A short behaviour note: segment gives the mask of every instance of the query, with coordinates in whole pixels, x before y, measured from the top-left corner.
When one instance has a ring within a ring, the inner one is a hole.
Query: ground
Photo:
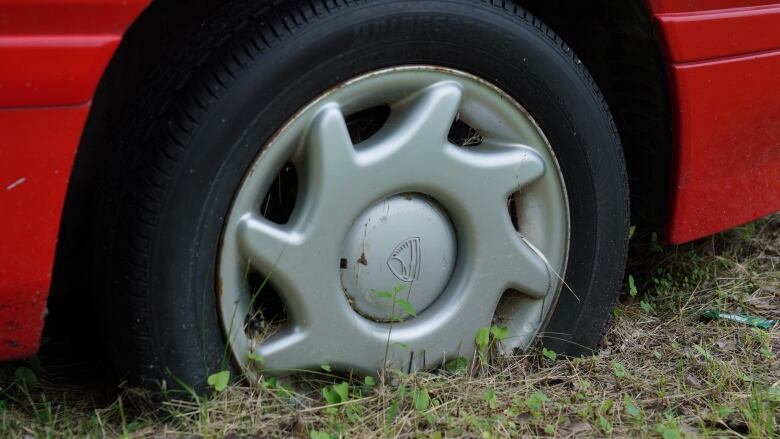
[[[685,246],[665,247],[652,241],[634,244],[622,303],[615,311],[615,323],[597,356],[569,359],[542,348],[514,358],[489,359],[468,364],[450,363],[447,371],[410,375],[390,371],[383,379],[369,380],[332,375],[325,364],[323,370],[288,385],[270,379],[257,386],[238,383],[198,401],[166,401],[161,408],[141,392],[106,383],[104,366],[50,347],[39,359],[0,366],[0,437],[48,437],[71,436],[190,437],[407,437],[780,437],[780,323],[767,330],[725,320],[704,321],[701,313],[714,309],[780,320],[780,214]],[[95,340],[72,341],[65,346],[88,345]]]

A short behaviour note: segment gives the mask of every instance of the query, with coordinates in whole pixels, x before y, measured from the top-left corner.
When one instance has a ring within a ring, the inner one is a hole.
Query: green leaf
[[[332,372],[332,369],[330,365],[325,363],[320,365],[321,369],[327,372]]]
[[[394,400],[391,404],[388,410],[386,421],[387,425],[391,424],[398,414],[399,410],[397,402]]]
[[[415,410],[419,411],[423,411],[429,408],[430,401],[430,397],[426,389],[415,389],[412,395],[413,403]]]
[[[625,413],[632,418],[637,419],[641,419],[641,413],[635,401],[627,394],[625,394],[623,400],[623,408]]]
[[[629,275],[628,278],[629,292],[631,297],[636,297],[638,293],[637,287],[636,286],[634,277],[631,275]]]
[[[598,416],[597,414],[598,423],[600,428],[605,431],[610,431],[612,427],[611,425],[604,415],[599,414]]]
[[[609,413],[614,404],[614,400],[610,398],[609,398],[601,404],[599,408],[598,412],[605,415]]]
[[[651,311],[652,307],[653,306],[644,300],[640,302],[640,306],[644,312],[648,313]]]
[[[372,387],[376,385],[376,383],[373,377],[369,376],[366,376],[364,379],[364,383],[367,387],[368,386]]]
[[[543,403],[549,401],[549,398],[541,391],[536,391],[530,396],[526,402],[527,406],[534,416],[538,416],[542,407]]]
[[[126,430],[129,434],[130,433],[134,432],[140,429],[143,425],[143,423],[139,421],[132,421],[126,424]]]
[[[287,398],[292,397],[293,391],[292,387],[291,385],[287,383],[283,383],[277,391],[277,395]]]
[[[557,357],[557,353],[552,350],[546,349],[548,348],[543,348],[542,352],[543,356],[553,361],[555,361]]]
[[[662,424],[657,424],[655,430],[657,432],[661,434],[664,439],[682,439],[681,433],[677,427],[673,425],[672,427]]]
[[[394,299],[394,295],[391,293],[387,291],[375,291],[374,294],[377,298],[389,300],[393,301],[392,300]]]
[[[468,366],[468,360],[462,356],[457,358],[450,361],[445,364],[445,371],[453,373],[466,370]]]
[[[555,429],[553,425],[549,424],[547,424],[544,428],[544,432],[549,435],[553,435],[555,433]]]
[[[475,338],[475,342],[478,347],[478,356],[482,364],[487,364],[488,360],[488,350],[490,338],[490,331],[488,327],[483,327],[478,330]]]
[[[350,422],[355,423],[359,422],[361,418],[361,414],[358,414],[359,410],[358,406],[347,406],[345,410],[347,417],[347,418]]]
[[[323,397],[329,405],[338,404],[341,402],[339,395],[330,387],[322,388],[322,393]]]
[[[500,341],[505,339],[509,337],[509,332],[507,327],[496,326],[492,326],[490,330],[491,333],[494,339]]]
[[[417,316],[417,314],[412,304],[408,301],[404,299],[398,299],[396,302],[401,308],[405,313],[411,316]]]
[[[391,344],[407,350],[409,349],[409,346],[406,344],[401,342],[395,341],[396,342],[392,342]]]
[[[264,358],[262,355],[254,353],[255,352],[249,352],[247,356],[248,359],[256,363],[262,367],[264,364]]]
[[[346,382],[342,382],[332,386],[333,390],[339,395],[341,402],[345,402],[349,400],[349,384]]]
[[[490,408],[491,409],[495,410],[497,405],[496,402],[496,394],[494,389],[488,389],[485,393],[484,398]]]
[[[329,404],[339,404],[348,401],[349,397],[349,384],[346,382],[342,382],[329,387],[323,388],[322,392],[325,399]]]
[[[215,391],[220,392],[224,390],[227,386],[229,382],[230,378],[230,372],[226,370],[224,371],[218,372],[209,376],[207,380],[208,384],[213,387]]]
[[[707,360],[712,360],[712,354],[705,349],[701,346],[697,344],[692,345],[696,351],[700,354]]]
[[[629,231],[629,239],[633,238],[634,235],[636,230],[636,226],[634,225],[635,226],[630,226]]]
[[[624,365],[621,363],[613,360],[612,363],[612,367],[614,375],[619,378],[624,378],[626,375],[626,371]]]
[[[487,349],[489,342],[489,338],[490,330],[486,327],[481,327],[477,332],[475,338],[475,342],[481,351]]]
[[[315,430],[310,431],[310,439],[330,439],[338,437],[338,436]]]

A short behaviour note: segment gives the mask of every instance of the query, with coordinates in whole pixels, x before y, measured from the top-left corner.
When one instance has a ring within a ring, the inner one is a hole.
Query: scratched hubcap
[[[456,233],[444,210],[431,199],[423,195],[407,193],[393,196],[373,206],[359,217],[347,235],[343,257],[340,263],[342,285],[356,312],[370,319],[378,321],[402,321],[421,313],[436,300],[444,290],[451,276],[456,260]]]
[[[565,267],[569,232],[567,196],[552,148],[529,114],[509,96],[487,82],[462,72],[429,66],[409,66],[373,72],[348,81],[324,93],[290,119],[265,146],[239,188],[225,222],[219,260],[219,312],[234,359],[250,373],[281,374],[330,363],[336,369],[373,373],[386,366],[414,370],[435,367],[452,358],[473,356],[476,331],[492,324],[507,326],[510,337],[502,342],[505,350],[529,345],[544,325],[547,315],[558,296]]]

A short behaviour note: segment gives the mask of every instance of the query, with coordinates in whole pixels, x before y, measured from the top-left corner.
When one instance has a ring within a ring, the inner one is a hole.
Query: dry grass
[[[701,312],[714,308],[780,320],[780,215],[690,245],[664,248],[652,243],[635,246],[631,272],[637,280],[639,297],[628,297],[616,311],[616,323],[599,355],[586,358],[554,358],[535,354],[503,359],[480,371],[409,375],[390,372],[383,381],[372,384],[319,373],[285,386],[269,381],[258,387],[232,386],[206,400],[191,402],[165,402],[165,410],[155,410],[145,396],[125,389],[102,404],[82,391],[49,381],[45,361],[36,385],[25,386],[15,373],[20,364],[3,366],[0,417],[0,435],[66,436],[127,435],[135,437],[183,436],[318,437],[522,437],[780,437],[780,324],[767,331],[725,321],[701,322]],[[339,401],[338,391],[348,391],[348,400],[329,405],[321,395],[331,391],[331,401]]]

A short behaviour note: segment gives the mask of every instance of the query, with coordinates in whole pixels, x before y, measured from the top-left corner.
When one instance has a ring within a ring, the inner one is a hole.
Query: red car
[[[372,373],[386,366],[411,370],[432,368],[458,357],[469,357],[492,338],[504,352],[541,342],[558,352],[575,355],[595,348],[606,330],[622,281],[631,224],[642,233],[657,232],[669,243],[684,243],[780,210],[780,3],[764,0],[484,0],[258,0],[254,1],[98,0],[0,0],[0,360],[23,358],[37,353],[49,295],[66,300],[86,299],[121,377],[151,388],[187,383],[202,389],[209,374],[228,368],[248,374],[278,374],[330,364],[335,369]]]

